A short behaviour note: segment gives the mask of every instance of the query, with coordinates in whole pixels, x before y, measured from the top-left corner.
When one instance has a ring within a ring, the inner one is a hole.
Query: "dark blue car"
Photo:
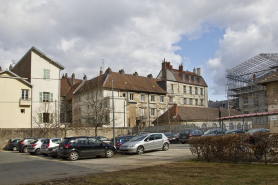
[[[120,146],[131,139],[131,138],[135,137],[133,136],[127,135],[129,136],[123,136],[115,137],[116,143],[115,141],[117,150],[119,150]],[[114,145],[112,144],[114,144],[113,141],[113,137],[110,142],[110,144]]]

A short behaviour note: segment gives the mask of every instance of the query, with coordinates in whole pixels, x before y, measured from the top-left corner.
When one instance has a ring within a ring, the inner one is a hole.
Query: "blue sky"
[[[91,1],[81,0],[63,0],[59,1],[51,0],[44,1],[16,0],[1,1],[0,12],[0,28],[0,65],[4,70],[11,64],[18,61],[33,45],[66,67],[62,73],[74,74],[81,79],[85,73],[89,79],[98,75],[101,65],[105,70],[109,67],[116,72],[122,69],[128,74],[132,74],[136,71],[141,77],[150,74],[157,75],[161,69],[161,63],[164,58],[172,63],[174,68],[178,68],[180,63],[184,63],[184,68],[192,71],[194,67],[201,67],[203,76],[209,87],[208,98],[215,101],[225,99],[225,85],[226,81],[225,74],[226,70],[236,66],[261,53],[276,53],[278,49],[278,9],[277,11],[278,1],[274,0],[263,1],[259,0],[235,0],[231,1],[215,0],[170,0],[151,1],[147,0],[108,0],[104,1],[100,0]]]

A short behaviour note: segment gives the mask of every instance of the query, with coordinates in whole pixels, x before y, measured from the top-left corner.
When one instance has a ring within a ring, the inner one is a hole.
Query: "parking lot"
[[[117,154],[112,158],[99,158],[81,159],[76,161],[62,160],[58,158],[47,157],[40,155],[31,155],[28,153],[22,153],[11,151],[0,151],[0,174],[1,184],[21,184],[48,180],[53,179],[63,178],[76,176],[80,176],[92,173],[102,173],[115,171],[132,169],[147,166],[151,166],[159,164],[165,164],[170,162],[188,159],[193,157],[189,149],[189,144],[171,144],[169,151],[163,151],[159,150],[155,151],[147,152],[141,155],[133,154],[125,155]]]

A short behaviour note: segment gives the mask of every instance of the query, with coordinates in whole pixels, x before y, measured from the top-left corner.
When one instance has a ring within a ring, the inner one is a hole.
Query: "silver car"
[[[43,141],[44,141],[44,138],[39,138],[35,140],[31,142],[29,142],[31,143],[27,145],[27,152],[28,152],[33,155],[34,154],[38,155],[41,154],[40,151],[41,146]]]
[[[41,149],[41,153],[45,156],[49,155],[48,154],[48,148],[50,148],[54,147],[59,146],[59,145],[63,138],[52,138],[50,139],[45,139],[43,143],[42,144]]]
[[[170,143],[168,138],[162,133],[150,133],[146,134],[143,134],[133,138],[127,142],[120,146],[120,152],[125,153],[133,153],[142,154],[146,151],[161,149],[165,151],[166,151],[169,149]]]

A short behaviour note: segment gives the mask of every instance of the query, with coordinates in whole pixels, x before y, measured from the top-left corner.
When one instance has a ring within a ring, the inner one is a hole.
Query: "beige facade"
[[[31,109],[32,85],[28,82],[10,71],[6,70],[7,71],[0,71],[0,84],[1,88],[0,95],[1,99],[0,100],[0,128],[31,128]]]
[[[278,110],[278,81],[274,81],[267,84],[267,91],[268,107],[268,111],[271,112],[275,111],[276,113]],[[269,115],[269,119],[270,131],[272,133],[278,133],[278,115],[271,115],[270,117]]]

